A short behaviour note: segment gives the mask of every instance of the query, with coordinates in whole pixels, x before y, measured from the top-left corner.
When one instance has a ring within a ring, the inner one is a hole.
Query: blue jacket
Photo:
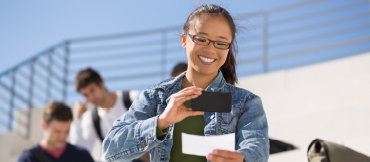
[[[170,153],[172,145],[172,135],[175,124],[170,126],[168,134],[157,139],[156,134],[157,122],[158,116],[164,112],[171,95],[180,91],[182,79],[186,72],[175,78],[170,78],[161,82],[155,86],[141,92],[140,96],[135,100],[129,110],[116,121],[103,142],[103,152],[104,156],[108,162],[119,162],[130,161],[144,154],[145,152],[150,151],[150,158],[152,162],[168,162],[170,158]],[[236,87],[226,82],[220,70],[217,76],[207,88],[206,91],[215,92],[228,92],[232,94],[233,98],[232,109],[230,113],[208,112],[204,112],[204,118],[206,125],[204,129],[205,136],[209,136],[227,134],[236,132],[236,142],[235,149],[243,154],[246,162],[267,162],[269,154],[268,124],[261,100],[259,97],[244,89]]]

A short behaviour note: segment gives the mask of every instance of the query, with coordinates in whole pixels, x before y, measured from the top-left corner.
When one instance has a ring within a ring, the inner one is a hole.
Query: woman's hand
[[[214,152],[209,154],[208,153],[207,159],[213,162],[244,162],[244,155],[237,151],[233,151],[221,150],[216,149],[212,151]]]
[[[188,87],[175,94],[171,95],[171,98],[164,112],[159,116],[158,121],[158,127],[162,130],[163,130],[167,128],[171,125],[173,124],[181,121],[187,117],[192,116],[203,115],[204,113],[205,112],[197,111],[192,111],[192,109],[184,106],[183,103],[188,100],[196,98],[201,94],[202,89],[194,86],[190,87]]]

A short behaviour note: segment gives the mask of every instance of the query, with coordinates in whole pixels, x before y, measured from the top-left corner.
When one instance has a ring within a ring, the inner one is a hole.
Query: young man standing
[[[134,90],[122,92],[123,91],[110,92],[105,88],[104,82],[100,75],[95,70],[88,68],[78,72],[75,82],[76,91],[84,95],[86,101],[83,103],[76,103],[74,106],[73,115],[74,119],[72,123],[70,139],[70,143],[86,148],[91,153],[96,140],[100,140],[100,144],[113,125],[114,121],[127,111],[132,102],[138,97],[139,91]],[[89,102],[96,106],[87,110],[87,103]],[[146,160],[144,157],[140,158],[143,161],[149,161],[149,155]],[[101,156],[101,160],[103,160],[103,156]]]
[[[70,127],[72,120],[72,115],[71,108],[62,103],[58,102],[54,102],[48,104],[45,109],[42,122],[42,126],[44,133],[43,139],[35,147],[23,152],[19,157],[18,162],[64,162],[68,161],[89,162],[94,162],[93,158],[90,155],[86,150],[77,146],[72,145],[66,142],[69,133]]]

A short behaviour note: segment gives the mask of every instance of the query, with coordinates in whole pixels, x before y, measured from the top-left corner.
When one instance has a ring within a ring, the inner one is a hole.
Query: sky
[[[60,43],[68,39],[126,33],[157,29],[175,26],[181,26],[186,20],[188,16],[194,9],[202,4],[210,3],[219,5],[227,9],[233,16],[262,11],[305,1],[303,0],[287,0],[283,1],[265,0],[203,0],[188,0],[184,1],[174,0],[142,0],[138,1],[118,0],[103,1],[93,0],[82,0],[76,1],[72,0],[56,1],[41,0],[35,1],[8,1],[2,0],[0,3],[0,74],[29,58],[52,46]],[[0,127],[0,132],[4,131],[6,127]],[[4,122],[8,122],[1,116]]]
[[[4,0],[0,2],[0,73],[12,67],[30,57],[53,45],[57,44],[67,39],[74,38],[96,36],[120,33],[126,33],[145,30],[157,29],[166,27],[182,25],[186,20],[187,17],[199,4],[212,3],[220,5],[228,10],[233,16],[275,8],[289,4],[303,2],[303,0],[287,0],[283,1],[265,0],[256,1],[252,0],[188,0],[184,1],[164,0],[159,0],[155,1],[149,0],[131,1],[117,0],[105,1],[89,0],[72,1],[74,0],[54,1],[41,0],[37,1],[6,1]]]
[[[2,0],[0,3],[0,74],[27,59],[52,46],[60,43],[68,39],[127,33],[157,29],[183,25],[189,15],[194,9],[202,4],[206,4],[211,3],[220,5],[226,9],[235,17],[249,13],[259,12],[277,8],[302,2],[315,1],[313,0],[286,0],[282,1],[270,0],[189,0],[184,1],[174,0],[146,0],[134,1],[114,0],[108,1],[86,0],[72,1],[74,0],[54,1],[41,0],[35,1],[8,1]],[[323,39],[303,45],[298,45],[294,46],[290,44],[283,48],[278,47],[269,49],[269,54],[280,54],[292,49],[304,49],[314,44],[324,44],[329,42],[342,41],[343,38],[333,37],[329,39]],[[327,30],[313,31],[303,33],[307,36],[334,31],[334,26]],[[346,26],[369,23],[368,16],[355,22],[347,22]],[[370,30],[353,33],[353,38],[357,37],[370,35]],[[271,28],[271,32],[277,32],[286,30],[294,26],[280,26],[280,28]],[[280,43],[285,35],[277,37],[280,39],[270,39],[271,43]],[[296,60],[284,60],[275,63],[277,67],[288,62],[293,62]],[[346,17],[346,12],[341,15],[337,14],[327,15],[333,17]],[[348,0],[338,0],[341,4],[351,2]],[[316,53],[319,55],[330,54],[326,50],[321,53]],[[363,6],[361,11],[357,9],[359,13],[366,9],[368,12],[368,7]],[[369,42],[365,42],[368,44],[362,44],[361,47],[369,47]],[[344,25],[337,25],[338,30],[344,27]],[[306,12],[307,11],[292,11],[296,13]],[[330,6],[334,3],[327,3],[326,6]],[[296,24],[303,27],[306,24]],[[351,36],[343,35],[346,39]],[[253,34],[253,29],[248,31]],[[355,46],[351,49],[357,48],[360,46]],[[71,91],[75,91],[71,85]],[[283,17],[290,15],[279,15]],[[83,98],[80,94],[79,99]],[[322,21],[325,21],[323,16]],[[252,23],[251,26],[256,25]]]
[[[318,0],[287,0],[283,1],[265,0],[256,1],[252,0],[189,0],[185,1],[163,0],[154,1],[148,0],[135,1],[113,0],[106,2],[94,0],[86,0],[74,1],[70,0],[60,1],[52,1],[41,0],[37,1],[0,1],[0,74],[50,47],[70,39],[109,35],[145,31],[183,25],[189,15],[194,9],[202,4],[218,4],[226,9],[235,17],[250,13],[254,13],[305,2],[320,1]],[[350,38],[346,34],[341,37],[334,37],[310,42],[300,45],[289,44],[285,46],[274,48],[270,45],[268,53],[272,55],[286,53],[293,49],[304,49],[314,44],[318,45]],[[299,32],[293,37],[307,36],[327,33],[348,26],[369,23],[369,19],[365,17],[355,22],[350,22],[330,27],[324,30],[313,30],[305,32]],[[302,9],[300,8],[284,14],[276,13],[268,15],[271,20],[279,17],[284,18],[297,14],[298,15],[307,12],[309,13],[316,9],[312,8]],[[278,25],[275,27],[269,28],[269,32],[273,33],[282,31],[299,26],[303,26],[309,21],[285,25]],[[246,37],[255,36],[259,34],[257,30],[253,30],[254,25],[259,24],[248,19],[244,22],[248,28],[246,33],[250,33]],[[336,7],[337,4],[344,5],[350,1],[346,0],[328,1],[319,7]],[[347,16],[346,12],[330,14],[315,19],[315,21],[327,21],[325,17],[341,18]],[[285,34],[278,37],[269,37],[269,43],[274,44],[290,39],[292,35],[285,38]],[[284,66],[287,62],[296,62],[293,60],[282,60],[282,61],[269,62],[269,66],[274,67]],[[257,52],[253,51],[251,53],[239,55],[239,59],[246,59],[257,55],[261,55],[261,51]],[[239,65],[240,69],[250,69],[257,68],[262,69],[257,65]],[[351,14],[368,10],[368,6],[362,6],[361,9],[355,7]],[[358,32],[356,37],[370,34],[369,30],[362,32]],[[74,73],[82,67],[75,68],[72,64],[70,74]],[[87,62],[96,67],[100,66],[93,62]],[[98,60],[100,64],[108,64],[108,63]],[[254,42],[246,42],[252,47]],[[126,64],[118,60],[114,60],[120,64]],[[180,34],[170,35],[177,38]],[[112,75],[116,75],[116,71],[111,71]],[[111,74],[103,72],[105,77]],[[322,56],[323,54],[317,52],[317,56]],[[247,51],[243,48],[238,52]],[[70,91],[74,91],[72,85]],[[310,55],[311,59],[316,56]],[[328,51],[324,51],[327,56]],[[92,57],[90,54],[86,57]],[[68,77],[74,77],[73,74]],[[70,81],[75,78],[69,78]],[[361,0],[353,0],[356,2]],[[182,60],[186,60],[185,56]],[[169,69],[173,67],[165,67]],[[121,88],[119,86],[113,88]]]

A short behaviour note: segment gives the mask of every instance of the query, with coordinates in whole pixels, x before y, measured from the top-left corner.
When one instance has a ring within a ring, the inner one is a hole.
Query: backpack
[[[100,117],[98,115],[98,111],[97,107],[95,107],[92,112],[92,118],[94,127],[97,134],[97,135],[101,141],[102,143],[104,139],[104,138],[101,131],[100,122]],[[123,91],[122,98],[124,104],[127,110],[127,112],[132,103],[130,99],[129,92],[130,91]]]
[[[41,149],[42,148],[40,148],[36,146],[30,149],[29,150],[34,157],[40,162],[51,162],[53,161],[48,158],[50,157],[47,157]]]
[[[276,140],[269,138],[270,148],[269,152],[271,156],[271,154],[272,154],[288,151],[293,150],[298,148],[288,143],[283,142],[278,140]]]
[[[319,139],[314,139],[311,143],[308,148],[307,154],[309,162],[370,162],[370,157],[367,156],[342,145],[327,141]]]

